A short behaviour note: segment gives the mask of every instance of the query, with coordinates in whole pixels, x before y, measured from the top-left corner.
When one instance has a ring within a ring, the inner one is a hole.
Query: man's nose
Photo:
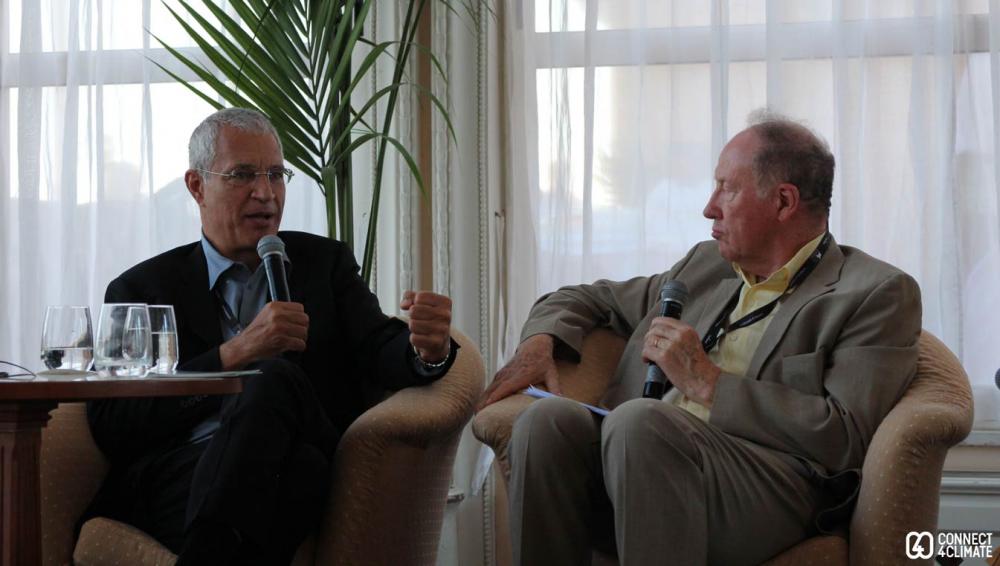
[[[255,199],[263,201],[268,201],[273,199],[275,195],[274,188],[267,175],[257,175],[254,180],[251,186],[252,190],[251,196]]]
[[[718,207],[715,202],[716,193],[713,192],[705,206],[703,210],[703,216],[710,219],[718,219],[721,215]]]

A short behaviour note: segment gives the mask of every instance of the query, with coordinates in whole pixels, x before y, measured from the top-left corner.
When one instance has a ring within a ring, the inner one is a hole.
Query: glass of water
[[[179,353],[177,327],[173,305],[148,305],[152,334],[152,353],[151,366],[153,371],[159,374],[170,374],[175,372],[179,359]]]
[[[47,370],[58,371],[85,371],[89,369],[93,358],[93,338],[90,311],[87,306],[50,306],[46,309],[41,342],[41,358]]]
[[[135,303],[111,303],[102,305],[97,334],[94,361],[94,367],[103,377],[120,376],[142,377],[146,374],[151,364],[151,331],[148,305]]]

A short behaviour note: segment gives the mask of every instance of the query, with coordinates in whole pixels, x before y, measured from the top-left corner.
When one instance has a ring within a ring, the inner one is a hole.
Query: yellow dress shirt
[[[744,281],[737,304],[727,322],[731,324],[748,314],[780,297],[787,289],[791,279],[816,249],[823,238],[822,234],[806,244],[783,266],[763,281],[757,283],[755,276],[747,274],[738,265],[733,264],[734,269]],[[723,372],[739,376],[744,375],[764,333],[780,306],[780,303],[767,316],[754,324],[726,333],[713,349],[708,354],[711,361],[721,368]],[[676,388],[672,388],[663,399],[693,414],[705,422],[709,420],[710,410],[681,394]]]

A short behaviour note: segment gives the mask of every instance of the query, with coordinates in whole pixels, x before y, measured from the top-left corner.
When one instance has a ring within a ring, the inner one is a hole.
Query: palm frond
[[[287,161],[317,183],[324,196],[329,235],[354,246],[354,209],[352,163],[356,151],[374,142],[377,154],[362,260],[362,275],[367,282],[371,275],[383,174],[387,149],[394,148],[425,198],[428,191],[416,160],[404,143],[390,134],[401,88],[413,88],[428,99],[445,121],[450,140],[457,140],[447,105],[429,90],[408,79],[407,67],[414,49],[428,56],[436,73],[447,83],[445,68],[432,50],[415,42],[417,25],[429,0],[408,0],[398,39],[375,41],[364,37],[364,28],[376,0],[209,0],[173,0],[176,8],[163,1],[170,13],[203,54],[204,61],[195,60],[154,36],[170,55],[194,73],[199,83],[188,82],[156,61],[152,62],[216,109],[224,107],[216,97],[231,105],[256,108],[268,116],[278,132]],[[496,17],[487,0],[439,0],[443,8],[478,27],[476,4],[482,4]],[[391,62],[392,78],[360,99],[360,87],[386,56]]]

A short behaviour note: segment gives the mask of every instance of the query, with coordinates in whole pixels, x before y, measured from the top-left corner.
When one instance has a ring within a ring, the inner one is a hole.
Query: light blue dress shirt
[[[268,296],[268,285],[266,271],[262,262],[253,273],[245,264],[224,257],[203,234],[201,240],[201,244],[207,263],[208,287],[217,297],[221,296],[229,310],[239,322],[239,327],[227,321],[227,317],[220,313],[220,325],[224,342],[237,336],[239,329],[246,328],[264,307]],[[195,426],[190,437],[190,443],[198,442],[209,439],[219,427],[220,415],[216,414]],[[290,271],[290,262],[285,258],[286,272]]]

